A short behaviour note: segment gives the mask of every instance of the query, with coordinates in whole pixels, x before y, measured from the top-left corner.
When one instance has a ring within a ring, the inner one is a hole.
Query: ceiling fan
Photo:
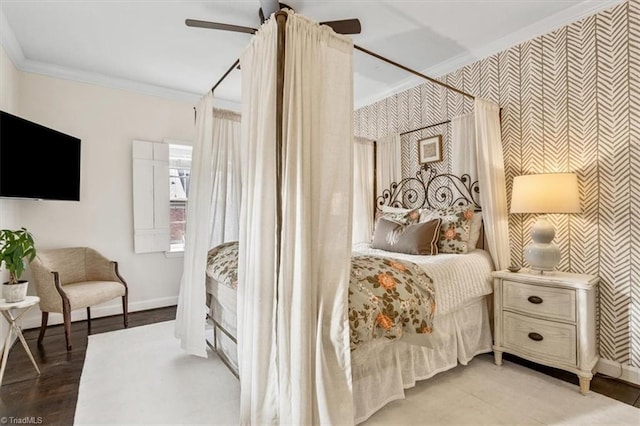
[[[185,19],[186,26],[238,32],[243,33],[253,34],[257,32],[256,28],[242,26],[229,24],[190,19]],[[346,19],[344,20],[330,21],[320,23],[323,25],[327,25],[333,28],[334,31],[341,34],[358,34],[362,31],[359,19]],[[293,8],[283,3],[279,3],[278,0],[260,0],[261,7],[259,9],[258,15],[260,19],[260,24],[264,23],[265,19],[271,16],[271,14],[285,8],[293,11]]]

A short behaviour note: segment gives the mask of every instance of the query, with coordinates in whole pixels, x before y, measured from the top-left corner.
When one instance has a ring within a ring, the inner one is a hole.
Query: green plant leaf
[[[25,258],[31,261],[35,258],[36,254],[35,242],[33,236],[28,232],[26,228],[22,227],[21,229],[16,231],[4,229],[0,231],[0,267],[3,263],[10,274],[10,283],[15,284],[26,269],[26,265]]]

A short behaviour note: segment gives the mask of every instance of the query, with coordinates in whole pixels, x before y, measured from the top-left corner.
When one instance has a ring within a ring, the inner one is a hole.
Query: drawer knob
[[[536,296],[529,296],[527,300],[531,303],[534,304],[541,304],[543,301],[544,300],[540,297]]]
[[[532,340],[537,341],[541,341],[543,340],[543,336],[541,334],[533,332],[532,332],[528,334],[528,337]]]

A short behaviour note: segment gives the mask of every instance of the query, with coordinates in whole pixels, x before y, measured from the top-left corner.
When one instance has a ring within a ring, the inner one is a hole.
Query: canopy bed
[[[415,255],[377,249],[366,243],[355,244],[353,248],[349,300],[349,322],[355,423],[363,421],[389,402],[404,397],[404,390],[440,372],[468,362],[477,354],[491,351],[492,342],[486,296],[492,292],[490,274],[494,268],[489,253],[483,250],[484,240],[480,220],[470,228],[470,234],[476,233],[474,242],[469,242],[468,252],[464,254]],[[206,274],[208,315],[214,325],[211,346],[237,377],[237,289],[239,285],[237,273],[238,259],[238,242],[228,242],[209,250]],[[377,200],[377,206],[385,211],[411,211],[418,208],[424,213],[457,206],[464,206],[479,215],[478,182],[471,180],[469,175],[438,174],[432,169],[425,167],[415,176],[391,184]],[[370,284],[378,282],[380,276],[391,276],[394,280],[393,286],[407,285],[418,290],[425,289],[433,290],[436,310],[428,325],[428,332],[420,333],[410,329],[397,328],[396,322],[422,320],[429,317],[430,311],[413,310],[412,299],[405,295],[391,308],[383,303],[371,302],[373,298],[395,293]],[[416,280],[406,282],[394,267],[402,270],[416,264],[427,276],[427,283]],[[361,274],[363,257],[389,260],[388,265],[366,264],[367,273]],[[375,316],[380,312],[385,313],[392,312],[393,323],[386,324]],[[376,294],[373,286],[383,291]]]
[[[242,186],[239,243],[235,248],[228,243],[226,261],[236,273],[235,282],[215,274],[226,268],[212,267],[205,288],[202,271],[206,270],[213,173],[206,161],[213,147],[206,135],[212,129],[212,93],[207,94],[198,106],[191,188],[185,249],[185,270],[182,278],[175,333],[188,353],[206,357],[204,323],[205,294],[217,327],[226,329],[214,339],[217,350],[225,355],[231,367],[237,366],[241,387],[241,423],[333,424],[363,420],[391,400],[402,397],[404,388],[491,349],[491,339],[484,296],[491,292],[488,277],[493,267],[506,267],[509,261],[505,192],[497,106],[476,98],[474,151],[478,150],[477,173],[480,186],[467,179],[458,179],[471,191],[465,208],[446,213],[460,219],[482,202],[488,252],[480,250],[440,256],[389,253],[376,245],[357,247],[353,260],[351,242],[353,188],[343,183],[352,180],[352,49],[379,56],[353,45],[351,40],[290,11],[279,11],[259,29],[240,59],[243,86],[241,164]],[[366,289],[361,281],[371,281],[364,271],[374,268],[365,264],[357,273],[352,266],[357,256],[361,261],[377,259],[379,266],[412,273],[422,287],[402,286],[415,298],[397,301],[405,311],[422,309],[423,317],[394,315],[402,324],[392,324],[378,314],[372,327],[370,306],[360,305],[361,318],[353,309],[354,293],[363,292],[375,303],[400,287],[385,281]],[[412,219],[401,224],[403,230],[429,224],[434,245],[446,216],[431,217],[429,209],[420,210],[406,201],[425,203],[429,196],[420,199],[398,193],[401,182],[391,185],[388,199],[376,204],[408,207],[411,211],[389,212],[379,220],[397,221],[400,215]],[[379,338],[366,341],[361,336],[380,332]],[[424,170],[429,185],[443,176],[431,176]],[[358,319],[370,328],[358,333]],[[385,391],[372,395],[382,385]]]

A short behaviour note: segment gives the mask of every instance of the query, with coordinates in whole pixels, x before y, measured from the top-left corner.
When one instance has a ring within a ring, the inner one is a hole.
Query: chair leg
[[[89,336],[91,333],[91,316],[90,307],[88,307],[86,308],[87,314],[87,318],[88,332],[87,332]]]
[[[63,301],[63,316],[65,333],[66,345],[67,351],[71,351],[72,347],[71,342],[71,310],[68,301]]]
[[[40,333],[37,341],[38,345],[41,345],[44,337],[48,322],[48,317],[49,313],[47,312],[42,312]]]
[[[126,293],[122,298],[123,312],[124,328],[128,328],[128,296]]]

